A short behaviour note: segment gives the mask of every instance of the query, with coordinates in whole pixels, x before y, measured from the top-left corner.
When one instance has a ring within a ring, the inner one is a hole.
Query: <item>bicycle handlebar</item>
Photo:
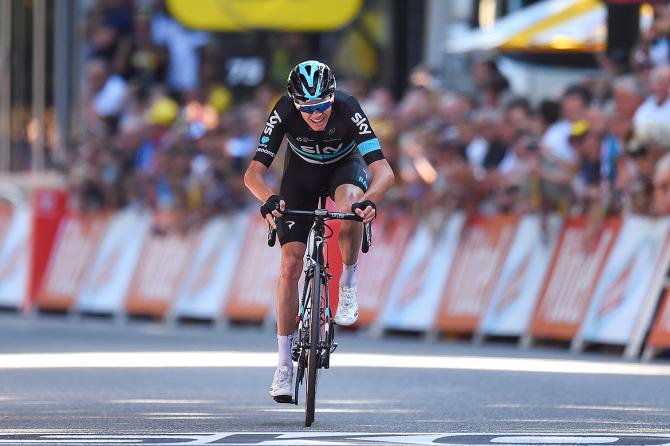
[[[313,211],[287,209],[282,213],[282,217],[304,217],[316,219],[319,218],[325,220],[345,220],[362,222],[362,218],[356,214],[350,213],[332,212],[325,209],[317,209]],[[367,253],[372,242],[372,232],[371,223],[364,223],[363,228],[363,237],[361,249],[363,253]],[[276,230],[269,224],[267,242],[270,247],[274,246],[276,241]]]

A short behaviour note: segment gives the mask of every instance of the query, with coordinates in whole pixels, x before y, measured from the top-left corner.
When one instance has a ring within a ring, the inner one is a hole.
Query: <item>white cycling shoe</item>
[[[334,322],[338,325],[345,326],[353,325],[357,320],[359,315],[358,308],[357,291],[356,287],[340,286],[339,289],[339,300],[337,312],[334,318]]]
[[[281,366],[276,369],[271,388],[269,392],[274,400],[279,403],[293,403],[293,369],[286,366]]]

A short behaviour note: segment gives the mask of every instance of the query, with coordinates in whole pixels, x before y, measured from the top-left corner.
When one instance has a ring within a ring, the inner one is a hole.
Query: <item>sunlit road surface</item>
[[[522,349],[513,344],[460,342],[409,337],[377,337],[360,332],[337,333],[338,349],[332,357],[332,367],[320,374],[316,419],[312,428],[303,427],[304,405],[276,405],[267,394],[276,360],[276,339],[271,327],[216,327],[201,325],[169,325],[135,320],[122,324],[106,319],[73,319],[63,316],[20,317],[12,314],[0,314],[0,444],[490,444],[654,444],[670,444],[670,360],[659,359],[648,363],[624,361],[615,353],[587,353],[576,355],[558,347]]]

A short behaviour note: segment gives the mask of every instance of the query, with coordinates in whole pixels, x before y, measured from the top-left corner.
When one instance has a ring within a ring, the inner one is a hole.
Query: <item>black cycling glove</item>
[[[356,209],[361,209],[361,211],[363,211],[369,206],[373,208],[376,212],[376,207],[375,203],[370,200],[363,200],[365,201],[353,203],[351,206],[351,212],[354,213]]]
[[[280,211],[280,201],[284,200],[282,196],[277,195],[273,195],[268,198],[268,200],[260,206],[260,212],[263,217],[264,218],[274,210]]]

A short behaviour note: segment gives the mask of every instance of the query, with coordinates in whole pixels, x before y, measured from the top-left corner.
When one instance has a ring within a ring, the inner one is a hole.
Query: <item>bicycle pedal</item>
[[[337,343],[332,343],[330,347],[330,353],[332,353],[337,349],[338,345]]]

